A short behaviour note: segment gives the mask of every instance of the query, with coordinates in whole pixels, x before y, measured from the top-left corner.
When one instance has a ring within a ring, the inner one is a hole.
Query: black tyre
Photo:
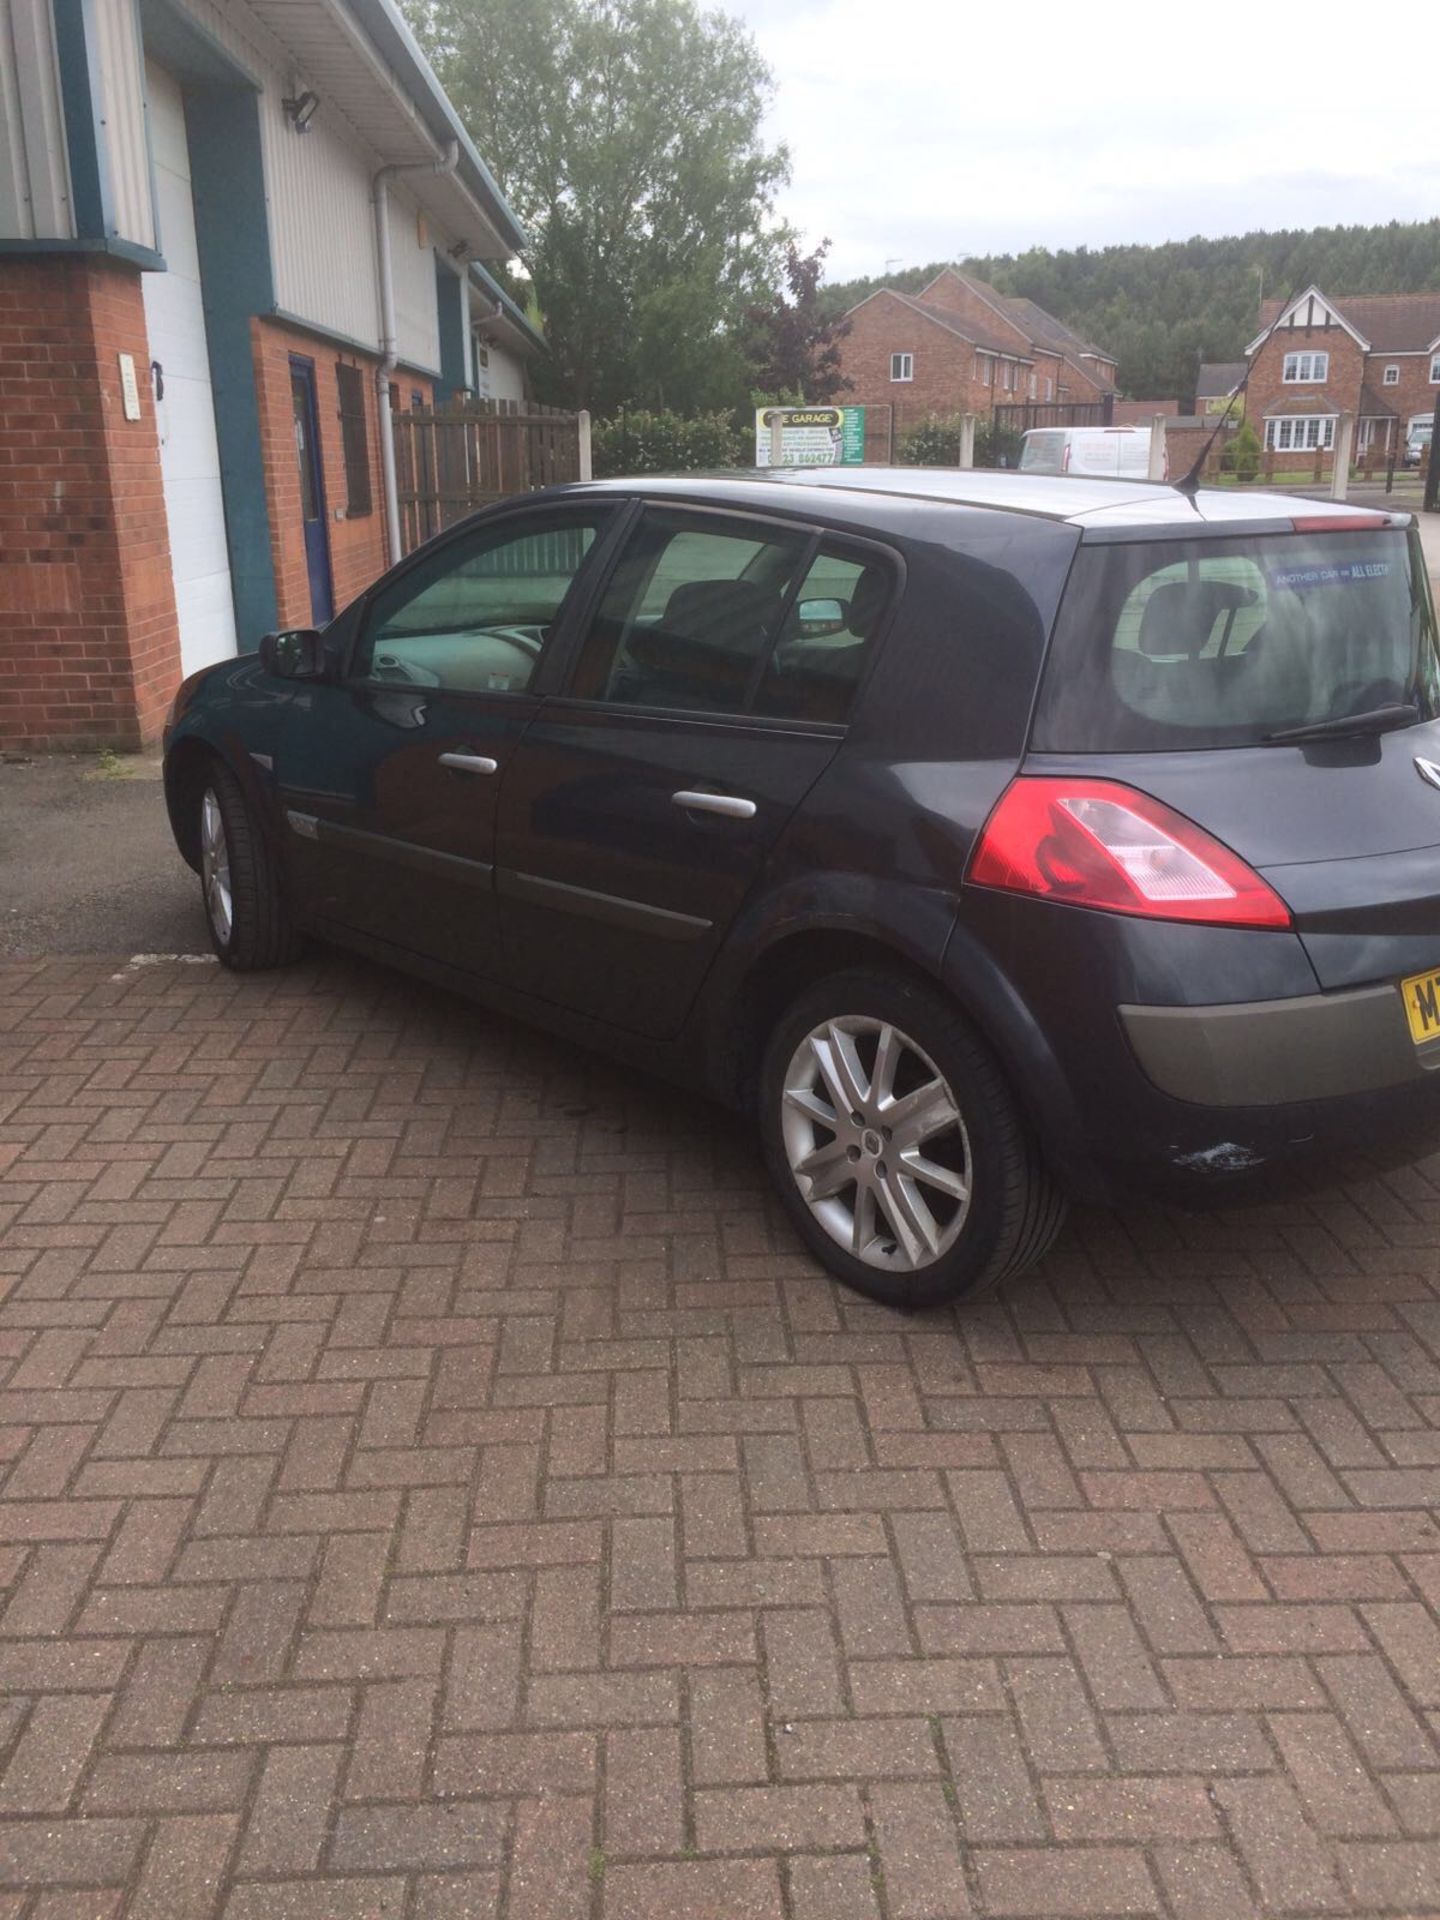
[[[237,780],[227,767],[217,761],[210,764],[199,787],[199,841],[202,896],[212,947],[223,964],[235,971],[257,971],[280,966],[296,958],[304,944],[294,928],[283,894],[275,857],[258,822],[253,817]]]
[[[827,978],[802,994],[779,1020],[766,1049],[760,1081],[761,1129],[769,1170],[804,1241],[828,1269],[848,1285],[891,1306],[919,1309],[980,1292],[1040,1259],[1062,1226],[1066,1207],[993,1054],[959,1010],[937,990],[898,974],[856,969]]]

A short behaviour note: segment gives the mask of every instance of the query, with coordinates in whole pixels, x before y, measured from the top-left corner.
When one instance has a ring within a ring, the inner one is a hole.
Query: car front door
[[[730,514],[652,506],[635,521],[600,593],[566,689],[536,713],[503,782],[496,855],[505,975],[514,987],[636,1033],[664,1037],[677,1032],[731,923],[787,822],[836,752],[868,648],[893,594],[898,569],[883,549],[822,537],[808,527]]]
[[[339,928],[485,976],[498,970],[493,864],[497,798],[506,766],[539,703],[539,687],[578,574],[615,507],[528,508],[480,523],[417,554],[373,590],[364,608],[344,680],[308,689],[310,712],[290,736],[292,749],[279,774],[293,868],[307,911]]]

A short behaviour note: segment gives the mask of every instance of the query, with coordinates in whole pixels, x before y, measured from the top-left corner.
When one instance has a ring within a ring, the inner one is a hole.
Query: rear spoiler
[[[1361,530],[1409,531],[1416,522],[1409,512],[1377,512],[1329,516],[1278,513],[1274,516],[1217,520],[1196,517],[1156,523],[1134,524],[1094,524],[1078,523],[1083,544],[1129,544],[1177,540],[1349,532]]]

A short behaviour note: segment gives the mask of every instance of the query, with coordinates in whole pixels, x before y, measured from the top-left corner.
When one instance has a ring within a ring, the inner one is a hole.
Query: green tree
[[[743,311],[775,284],[778,249],[786,237],[773,218],[774,191],[788,178],[788,154],[764,143],[761,125],[773,82],[752,38],[738,23],[686,0],[408,0],[414,26],[480,149],[530,235],[527,263],[551,352],[536,377],[544,395],[608,414],[624,404],[686,410],[733,404],[749,383],[736,333]]]

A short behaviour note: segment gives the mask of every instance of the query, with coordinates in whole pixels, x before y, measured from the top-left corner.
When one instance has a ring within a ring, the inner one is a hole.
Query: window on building
[[[1386,365],[1383,374],[1383,384],[1387,386],[1395,386],[1399,384],[1400,374],[1400,367],[1396,364]]]
[[[339,361],[336,372],[346,492],[346,511],[349,518],[367,515],[372,511],[371,481],[368,448],[364,375],[358,366]]]
[[[1267,423],[1267,445],[1271,450],[1286,451],[1330,449],[1334,441],[1335,416],[1293,416],[1270,419]]]
[[[993,358],[987,355],[978,355],[976,361],[976,378],[982,384],[988,387],[994,385],[994,374],[995,364]]]
[[[1047,402],[1053,399],[1054,395],[1054,384],[1052,376],[1046,376],[1044,384],[1044,397]]]
[[[1008,392],[1014,392],[1017,370],[1015,364],[1007,361],[1003,363],[1003,389]]]
[[[909,382],[913,380],[913,354],[908,352],[897,352],[891,354],[890,367],[890,377],[892,382]]]
[[[1328,379],[1329,352],[1296,351],[1285,355],[1283,365],[1283,381],[1290,384],[1323,383]]]
[[[1029,375],[1028,384],[1028,397],[1030,401],[1034,401],[1037,396],[1037,390],[1038,382],[1036,374],[1033,372]]]
[[[1432,357],[1430,364],[1429,377],[1431,384],[1440,384],[1440,353]]]

